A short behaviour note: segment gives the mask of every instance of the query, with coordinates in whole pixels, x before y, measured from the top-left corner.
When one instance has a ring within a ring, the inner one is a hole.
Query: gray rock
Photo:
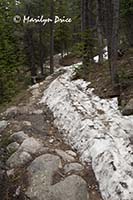
[[[52,185],[53,181],[53,176],[54,174],[58,169],[61,161],[59,157],[51,154],[46,154],[41,156],[40,156],[34,160],[28,168],[29,180],[29,187],[27,188],[26,195],[28,197],[32,200],[36,199],[37,200],[87,200],[87,185],[85,181],[80,177],[76,175],[75,175],[68,177],[64,180],[54,185]]]
[[[8,123],[7,121],[3,120],[4,121],[0,121],[0,133],[7,127]]]
[[[28,168],[29,173],[32,175],[33,179],[36,174],[38,174],[38,176],[43,176],[44,174],[47,180],[46,184],[50,185],[52,182],[52,178],[55,171],[57,171],[60,165],[61,161],[59,157],[55,155],[49,154],[44,154],[46,155],[42,155],[36,158],[31,164]]]
[[[55,149],[55,151],[64,161],[71,162],[75,161],[75,158],[62,150],[58,149]]]
[[[133,115],[133,98],[131,99],[130,100],[127,104],[122,111],[122,114],[125,115]]]
[[[11,168],[19,167],[24,165],[28,163],[28,162],[32,160],[32,157],[29,153],[20,151],[16,151],[15,153],[11,155],[7,161],[7,166],[9,166]]]
[[[23,121],[22,124],[25,126],[30,126],[28,127],[32,126],[31,122],[27,121]]]
[[[39,153],[40,149],[41,151],[42,145],[42,144],[32,137],[28,137],[30,138],[25,139],[21,145],[19,149],[19,150],[27,152],[31,154],[35,154]]]
[[[82,165],[79,163],[69,163],[65,165],[64,168],[64,172],[67,173],[72,171],[75,172],[79,172],[83,170],[84,169],[83,165]]]
[[[3,113],[7,116],[10,117],[15,116],[18,112],[18,108],[15,106],[9,108]]]
[[[46,154],[41,156],[40,156],[34,160],[28,168],[29,180],[29,186],[26,192],[26,195],[32,200],[32,199],[41,200],[45,200],[49,199],[49,193],[50,185],[52,184],[53,180],[53,176],[54,174],[58,169],[61,161],[59,157],[51,154]]]
[[[78,156],[77,155],[74,151],[70,150],[67,150],[66,153],[74,157]]]
[[[9,153],[17,151],[20,145],[16,142],[14,142],[10,144],[7,146],[7,149]]]
[[[10,177],[14,175],[15,173],[15,169],[9,169],[11,170],[7,170],[6,173],[8,177]]]
[[[86,197],[88,196],[87,191],[87,185],[85,181],[79,176],[75,175],[73,175],[66,178],[66,179],[56,184],[51,188],[52,192],[52,194],[53,198],[51,198],[51,200],[54,199],[61,200],[85,200],[89,199]]]
[[[24,131],[20,131],[18,132],[17,132],[11,135],[10,138],[10,139],[19,143],[21,143],[26,139],[30,137],[23,132]]]
[[[39,110],[35,110],[34,109],[33,114],[37,114],[38,115],[43,114],[43,110],[37,109]]]

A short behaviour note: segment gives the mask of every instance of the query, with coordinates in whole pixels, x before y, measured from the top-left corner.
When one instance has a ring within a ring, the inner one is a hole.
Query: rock
[[[8,177],[10,177],[14,175],[15,174],[15,170],[13,169],[9,169],[11,170],[7,170],[6,173]]]
[[[26,126],[32,126],[31,122],[27,121],[23,121],[23,125]]]
[[[39,109],[38,110],[34,110],[33,113],[34,114],[39,114],[37,115],[42,114],[43,114],[43,110]]]
[[[85,200],[89,199],[86,197],[88,196],[87,191],[87,185],[85,181],[80,177],[76,175],[73,175],[66,178],[66,179],[56,184],[51,188],[52,192],[52,198],[50,199],[65,200]]]
[[[20,145],[16,142],[12,142],[14,143],[9,144],[7,147],[8,152],[11,153],[17,151]]]
[[[6,116],[11,117],[15,116],[18,112],[18,108],[15,106],[8,108],[4,113]]]
[[[20,131],[18,132],[17,132],[11,135],[10,138],[10,139],[19,143],[21,143],[26,139],[30,137],[23,132],[24,131]]]
[[[19,196],[21,191],[21,186],[18,186],[15,192],[15,195],[13,196]]]
[[[7,121],[3,120],[4,121],[0,121],[0,133],[7,127],[8,123]]]
[[[83,165],[82,165],[79,163],[69,163],[65,165],[64,168],[64,172],[67,173],[72,171],[75,172],[79,172],[83,170],[84,169]]]
[[[42,175],[40,174],[45,174],[45,177],[47,177],[47,183],[45,184],[51,184],[52,182],[52,178],[55,171],[57,171],[60,165],[61,161],[59,157],[55,155],[49,154],[44,154],[46,155],[42,155],[36,158],[31,164],[28,168],[29,173],[32,175],[33,179],[34,179],[35,174],[39,174],[40,177]]]
[[[74,157],[78,156],[77,155],[74,151],[70,150],[67,150],[66,153]]]
[[[53,181],[53,176],[54,174],[58,169],[61,161],[59,157],[55,155],[50,154],[47,154],[40,156],[35,159],[28,168],[29,180],[29,186],[26,192],[26,195],[32,200],[32,199],[41,200],[49,200],[48,195],[50,187]]]
[[[9,166],[11,168],[19,167],[24,165],[28,163],[28,162],[32,160],[32,158],[30,154],[26,152],[23,152],[18,150],[18,151],[15,152],[15,153],[11,155],[7,161],[7,166]]]
[[[9,183],[7,176],[5,171],[0,169],[0,199],[2,200],[3,198],[4,200],[7,195],[8,191],[8,187],[7,187]]]
[[[53,176],[54,174],[58,169],[61,161],[59,157],[55,155],[50,154],[46,154],[41,156],[40,156],[34,160],[28,168],[29,180],[29,185],[26,192],[26,196],[32,200],[36,199],[37,200],[87,200],[87,185],[85,181],[80,177],[76,175],[73,175],[68,177],[64,180],[54,185],[52,185],[53,181]]]
[[[55,149],[55,151],[64,161],[71,162],[75,161],[75,158],[72,156],[68,154],[62,150],[58,149]]]
[[[42,144],[32,137],[28,137],[30,138],[25,139],[21,145],[19,149],[19,150],[27,152],[31,154],[35,154],[39,153],[40,149],[41,151],[42,145]]]
[[[51,153],[52,152],[53,154],[54,150],[50,148],[50,149],[47,147],[42,147],[39,151],[39,153],[40,155],[45,154],[49,152]]]
[[[53,138],[49,140],[49,144],[50,142],[51,144],[54,142],[54,138]]]
[[[122,111],[122,114],[125,115],[133,115],[133,98],[129,100],[129,101]]]

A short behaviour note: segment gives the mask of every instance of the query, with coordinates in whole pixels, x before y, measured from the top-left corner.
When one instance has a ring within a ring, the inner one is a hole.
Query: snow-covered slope
[[[67,142],[77,149],[81,156],[82,161],[92,162],[91,163],[97,179],[99,183],[101,192],[104,200],[133,200],[133,147],[130,140],[133,136],[133,116],[128,117],[122,116],[118,109],[117,103],[117,99],[108,99],[110,100],[101,99],[93,93],[93,89],[87,89],[88,84],[82,80],[71,81],[71,77],[73,72],[73,67],[71,66],[66,68],[66,73],[65,73],[54,80],[50,85],[47,90],[44,91],[44,95],[41,101],[41,103],[47,104],[53,113],[55,117],[55,123],[58,128],[64,134],[64,138],[68,141]]]

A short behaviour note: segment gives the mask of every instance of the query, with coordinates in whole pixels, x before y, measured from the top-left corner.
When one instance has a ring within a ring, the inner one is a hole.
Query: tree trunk
[[[105,0],[105,32],[107,41],[108,53],[108,60],[109,64],[110,74],[111,76],[111,52],[112,50],[111,48],[112,44],[111,46],[112,38],[112,32],[113,20],[112,15],[113,15],[112,0]]]
[[[28,50],[27,48],[28,52],[27,51],[28,55],[28,58],[30,66],[31,76],[31,80],[32,84],[35,84],[36,82],[37,72],[36,74],[35,59],[34,51],[33,36],[33,32],[32,28],[31,28],[27,30],[26,33],[25,37],[26,37],[27,46]]]
[[[96,4],[97,2],[97,31],[98,39],[99,53],[99,63],[102,63],[103,61],[103,42],[102,27],[102,21],[99,19],[102,17],[100,17],[102,13],[101,7],[102,3],[101,5],[101,0],[97,0]]]
[[[54,53],[54,2],[55,1],[51,0],[50,7],[50,17],[52,20],[51,24],[50,25],[50,73],[51,75],[54,71],[54,61],[53,57]]]
[[[40,64],[41,75],[43,76],[44,74],[43,63],[44,63],[43,61],[44,57],[43,59],[44,55],[43,50],[44,52],[43,47],[42,34],[42,28],[40,24],[39,26],[39,56],[40,60],[39,64]]]
[[[112,36],[111,40],[112,38],[111,45],[112,43],[111,56],[111,68],[112,82],[114,87],[118,85],[119,81],[118,79],[117,64],[117,54],[118,50],[119,38],[119,0],[112,0],[113,8],[113,21],[112,32]]]

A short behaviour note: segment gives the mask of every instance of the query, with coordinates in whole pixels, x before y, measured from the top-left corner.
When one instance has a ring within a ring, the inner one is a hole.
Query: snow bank
[[[77,149],[81,156],[82,161],[91,162],[97,179],[99,183],[100,189],[104,200],[133,200],[133,146],[131,145],[130,138],[133,138],[133,116],[128,117],[122,116],[120,112],[118,111],[117,100],[116,98],[108,100],[101,99],[97,96],[93,94],[93,89],[87,89],[88,84],[82,80],[71,81],[71,77],[73,72],[72,65],[71,67],[67,67],[67,71],[62,75],[55,79],[50,85],[47,90],[44,91],[44,95],[42,98],[41,103],[47,104],[53,113],[55,118],[55,123],[58,128],[63,132],[65,138],[73,147]]]

